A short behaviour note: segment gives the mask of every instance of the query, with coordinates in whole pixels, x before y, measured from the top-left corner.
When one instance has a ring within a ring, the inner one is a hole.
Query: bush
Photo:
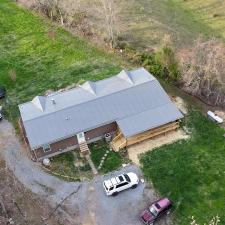
[[[156,62],[162,66],[163,67],[162,78],[169,80],[176,81],[178,81],[181,75],[178,64],[176,59],[175,54],[171,47],[166,46],[164,47],[163,47],[161,51],[157,52],[155,56],[156,60]]]
[[[156,61],[156,58],[154,52],[153,54],[149,54],[145,53],[140,56],[141,57],[142,65],[143,66],[148,69],[151,73],[158,77],[162,77],[162,73],[163,69],[162,65]]]
[[[153,52],[141,52],[137,53],[131,49],[127,50],[126,52],[132,62],[135,63],[139,64],[147,69],[153,74],[156,76],[165,80],[172,81],[177,81],[180,79],[181,75],[178,64],[176,60],[175,55],[173,51],[170,47],[166,46],[161,51],[157,52],[151,51]]]

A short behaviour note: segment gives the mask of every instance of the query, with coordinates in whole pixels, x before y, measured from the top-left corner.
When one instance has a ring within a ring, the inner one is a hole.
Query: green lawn
[[[98,167],[102,158],[106,152],[107,150],[109,153],[106,158],[101,169],[98,171],[102,173],[107,173],[111,171],[115,170],[122,166],[123,163],[127,163],[129,160],[122,156],[121,153],[112,151],[110,151],[109,150],[109,146],[106,142],[102,141],[94,143],[88,145],[91,151],[91,158],[96,167]]]
[[[18,117],[18,110],[17,105],[26,101],[30,100],[37,95],[44,94],[48,89],[56,90],[74,83],[76,84],[88,80],[96,80],[105,78],[118,72],[122,67],[126,66],[123,60],[94,46],[86,41],[72,35],[68,32],[57,26],[33,14],[28,11],[18,7],[16,4],[9,0],[0,0],[0,85],[6,86],[8,94],[7,104],[8,108],[7,112],[9,117],[13,120]]]
[[[159,192],[162,195],[169,196],[175,203],[176,224],[185,225],[189,224],[191,216],[193,216],[202,224],[208,221],[214,216],[219,215],[221,219],[221,225],[225,223],[225,141],[225,137],[223,135],[225,131],[199,113],[192,111],[186,120],[186,126],[192,130],[192,136],[190,140],[186,141],[182,141],[156,149],[141,156],[141,161],[142,167],[145,177],[153,182],[154,186]]]

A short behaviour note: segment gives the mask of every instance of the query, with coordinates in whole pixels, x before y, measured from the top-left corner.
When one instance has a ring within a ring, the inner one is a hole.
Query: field
[[[161,0],[142,0],[138,1],[132,0],[123,0],[123,5],[121,15],[121,19],[122,23],[121,28],[121,36],[134,47],[144,49],[159,47],[168,40],[169,36],[175,47],[182,48],[188,46],[193,43],[193,41],[200,37],[205,38],[217,37],[225,39],[225,1],[217,0]]]
[[[17,105],[32,99],[34,96],[44,94],[47,89],[56,90],[72,84],[78,84],[88,80],[98,80],[117,73],[126,64],[121,59],[95,47],[86,41],[73,36],[68,32],[57,26],[51,24],[39,17],[17,6],[9,0],[0,0],[0,85],[6,86],[8,95],[6,103],[7,108],[6,112],[11,120],[15,120],[19,116]]]
[[[225,139],[223,135],[225,131],[203,116],[198,112],[192,111],[186,119],[186,125],[192,133],[191,139],[187,141],[182,141],[156,149],[141,156],[141,163],[144,174],[148,180],[153,182],[154,186],[162,196],[168,196],[174,201],[175,205],[176,224],[184,225],[189,224],[193,215],[199,223],[203,224],[210,220],[217,215],[221,218],[221,225],[225,223],[225,203],[225,160]]]

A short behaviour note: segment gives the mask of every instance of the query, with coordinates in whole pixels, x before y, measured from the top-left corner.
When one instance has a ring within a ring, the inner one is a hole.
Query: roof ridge
[[[145,83],[149,82],[150,81],[157,80],[154,76],[143,67],[138,67],[140,68],[136,68],[129,71],[125,69],[124,69],[119,73],[116,75],[107,77],[107,78],[101,80],[93,81],[88,80],[83,83],[82,85],[78,85],[72,88],[61,92],[59,91],[55,91],[52,93],[48,95],[38,95],[33,98],[33,99],[38,96],[45,97],[48,99],[48,98],[56,96],[64,93],[67,92],[73,91],[74,89],[83,88],[81,89],[86,90],[81,86],[87,82],[91,82],[95,84],[95,85],[100,82],[104,80],[104,81],[107,80],[114,79],[112,78],[118,77],[118,76],[122,71],[129,72],[127,73],[131,74],[136,71],[143,70],[149,73],[154,79],[152,79],[148,81],[144,82]],[[33,100],[27,102],[19,104],[18,106],[22,106],[24,105],[31,104],[29,103]],[[142,83],[138,84],[133,82],[133,79],[131,78],[133,83],[131,84],[136,84],[136,86],[142,84]],[[130,74],[129,77],[131,77]],[[118,91],[119,92],[123,90]],[[98,93],[94,94],[97,95],[97,94]],[[120,79],[123,80],[125,79]],[[100,96],[103,97],[105,96]],[[90,99],[89,101],[91,101]],[[88,102],[87,100],[86,102]]]
[[[66,108],[59,109],[59,110],[47,113],[43,115],[38,115],[40,116],[31,119],[25,120],[23,121],[31,121],[36,119],[39,118],[43,117],[47,115],[54,114],[54,113],[62,111],[66,109],[70,109],[70,108],[82,105],[87,103],[90,102],[96,101],[96,100],[105,98],[111,95],[115,94],[114,92],[103,96],[101,96],[97,98],[91,99],[87,101],[79,103],[80,104],[73,105]],[[154,82],[160,83],[155,79],[147,81],[143,83],[142,83],[129,87],[125,89],[123,89],[117,92],[116,93],[120,93],[127,90],[134,88],[138,86],[144,85],[151,82],[156,81]]]

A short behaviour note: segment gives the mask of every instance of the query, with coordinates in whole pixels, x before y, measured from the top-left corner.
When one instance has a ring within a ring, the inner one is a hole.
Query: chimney
[[[52,103],[52,104],[56,104],[55,99],[53,98],[51,99]]]

